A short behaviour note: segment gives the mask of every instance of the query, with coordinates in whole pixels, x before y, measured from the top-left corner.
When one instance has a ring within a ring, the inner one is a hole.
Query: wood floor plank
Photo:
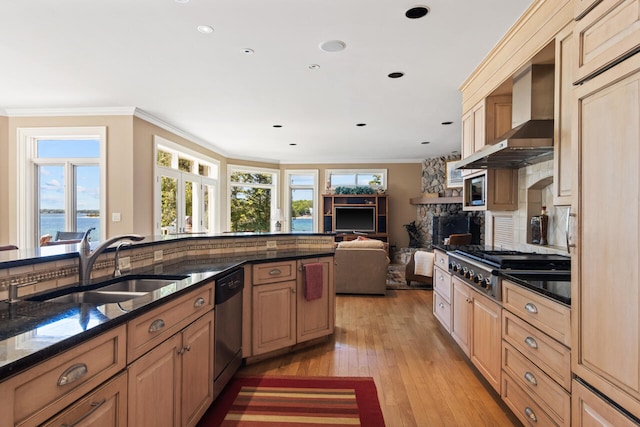
[[[400,290],[388,292],[387,296],[360,296],[338,295],[336,302],[336,326],[334,334],[326,341],[315,346],[246,366],[240,370],[240,374],[251,375],[349,376],[369,376],[374,378],[386,424],[390,427],[457,426],[479,427],[484,426],[522,426],[519,422],[500,400],[499,396],[478,373],[448,334],[441,327],[432,313],[432,290]]]

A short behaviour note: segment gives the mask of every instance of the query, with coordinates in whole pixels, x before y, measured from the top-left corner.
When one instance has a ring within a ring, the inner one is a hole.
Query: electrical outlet
[[[266,244],[267,249],[273,249],[277,248],[277,241],[267,241]]]
[[[119,268],[122,269],[129,269],[131,268],[130,257],[123,257],[119,259]]]
[[[163,257],[163,251],[161,250],[158,250],[154,251],[154,262],[161,261],[162,261]]]

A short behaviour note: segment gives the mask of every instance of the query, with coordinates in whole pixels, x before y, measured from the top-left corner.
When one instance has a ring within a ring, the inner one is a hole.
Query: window
[[[284,206],[289,207],[285,211],[285,230],[292,232],[317,232],[318,228],[318,203],[317,199],[318,189],[318,170],[287,170],[285,173],[285,181],[287,188],[285,195]]]
[[[326,172],[326,181],[328,189],[334,189],[340,186],[345,187],[370,186],[375,188],[386,189],[387,181],[387,170],[385,169],[376,170],[360,169],[328,169]]]
[[[35,247],[39,245],[40,236],[49,235],[55,240],[57,232],[84,232],[90,228],[96,228],[91,234],[92,240],[103,240],[106,235],[105,209],[106,131],[104,127],[74,127],[72,128],[22,128],[18,130],[18,159],[22,172],[18,177],[18,193],[25,196],[18,198],[18,239],[20,247]]]
[[[196,233],[211,233],[219,230],[218,185],[219,166],[216,161],[182,147],[163,138],[155,136],[156,167],[155,230],[157,234]]]
[[[277,184],[279,172],[275,170],[258,168],[247,168],[229,165],[228,169],[229,179],[229,224],[231,231],[270,231],[275,230],[277,191]]]

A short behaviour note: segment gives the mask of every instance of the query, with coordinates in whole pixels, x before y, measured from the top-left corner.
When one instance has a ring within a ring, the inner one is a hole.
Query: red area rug
[[[368,377],[237,377],[233,379],[199,422],[198,427],[236,426],[240,427],[297,426],[354,426],[381,427],[385,426],[373,379]]]

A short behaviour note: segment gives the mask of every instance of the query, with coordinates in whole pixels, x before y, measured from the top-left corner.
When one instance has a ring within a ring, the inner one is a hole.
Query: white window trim
[[[107,136],[106,127],[40,127],[36,128],[17,128],[17,163],[19,172],[17,179],[17,214],[18,246],[26,248],[32,247],[40,236],[34,236],[35,241],[30,241],[37,228],[34,210],[37,204],[35,199],[37,192],[34,187],[37,181],[35,165],[33,161],[37,153],[36,148],[36,141],[42,139],[98,139],[100,148],[99,164],[100,174],[100,236],[93,236],[102,241],[106,239],[107,193],[106,195],[107,182],[106,160],[107,154]]]
[[[235,165],[229,164],[227,167],[227,198],[230,198],[231,192],[231,187],[235,185],[231,180],[231,175],[235,172],[272,174],[273,180],[272,184],[249,184],[241,183],[244,186],[259,188],[267,188],[272,190],[271,207],[270,217],[271,219],[270,223],[271,231],[275,231],[275,222],[276,210],[280,209],[279,200],[279,190],[280,170],[276,169]],[[231,204],[228,200],[226,211],[226,229],[230,231],[231,223]]]
[[[285,226],[284,230],[291,232],[292,217],[291,219],[291,189],[298,187],[296,186],[291,186],[291,177],[295,175],[312,175],[314,180],[313,185],[313,192],[314,196],[313,205],[313,209],[312,232],[317,233],[319,229],[319,216],[323,215],[319,210],[319,193],[318,188],[319,172],[316,168],[315,170],[285,170],[285,178],[284,176],[285,188],[283,197],[284,215]],[[304,186],[300,188],[308,188],[308,186]]]
[[[208,233],[216,233],[221,229],[220,200],[221,202],[220,189],[220,162],[214,159],[157,135],[154,135],[154,151],[153,155],[154,163],[154,233],[160,236],[161,232],[160,221],[161,223],[160,179],[160,175],[171,176],[181,181],[186,177],[191,181],[196,182],[200,185],[210,185],[215,188],[214,207],[214,221],[211,225],[212,229]],[[200,162],[215,166],[215,174],[211,176],[203,176],[193,173],[183,172],[178,170],[178,156],[172,156],[172,168],[165,167],[157,165],[157,159],[159,147],[165,148],[173,153],[180,153],[183,157],[192,159],[195,163],[194,167],[197,168]],[[178,206],[177,219],[179,224],[182,213],[183,206]],[[178,191],[180,195],[182,191],[182,185],[178,185]]]
[[[381,189],[386,190],[388,181],[387,178],[388,169],[370,169],[365,168],[361,169],[325,169],[325,183],[330,183],[330,179],[332,174],[378,174],[382,176],[382,184]],[[334,190],[334,187],[330,187],[330,189]]]

